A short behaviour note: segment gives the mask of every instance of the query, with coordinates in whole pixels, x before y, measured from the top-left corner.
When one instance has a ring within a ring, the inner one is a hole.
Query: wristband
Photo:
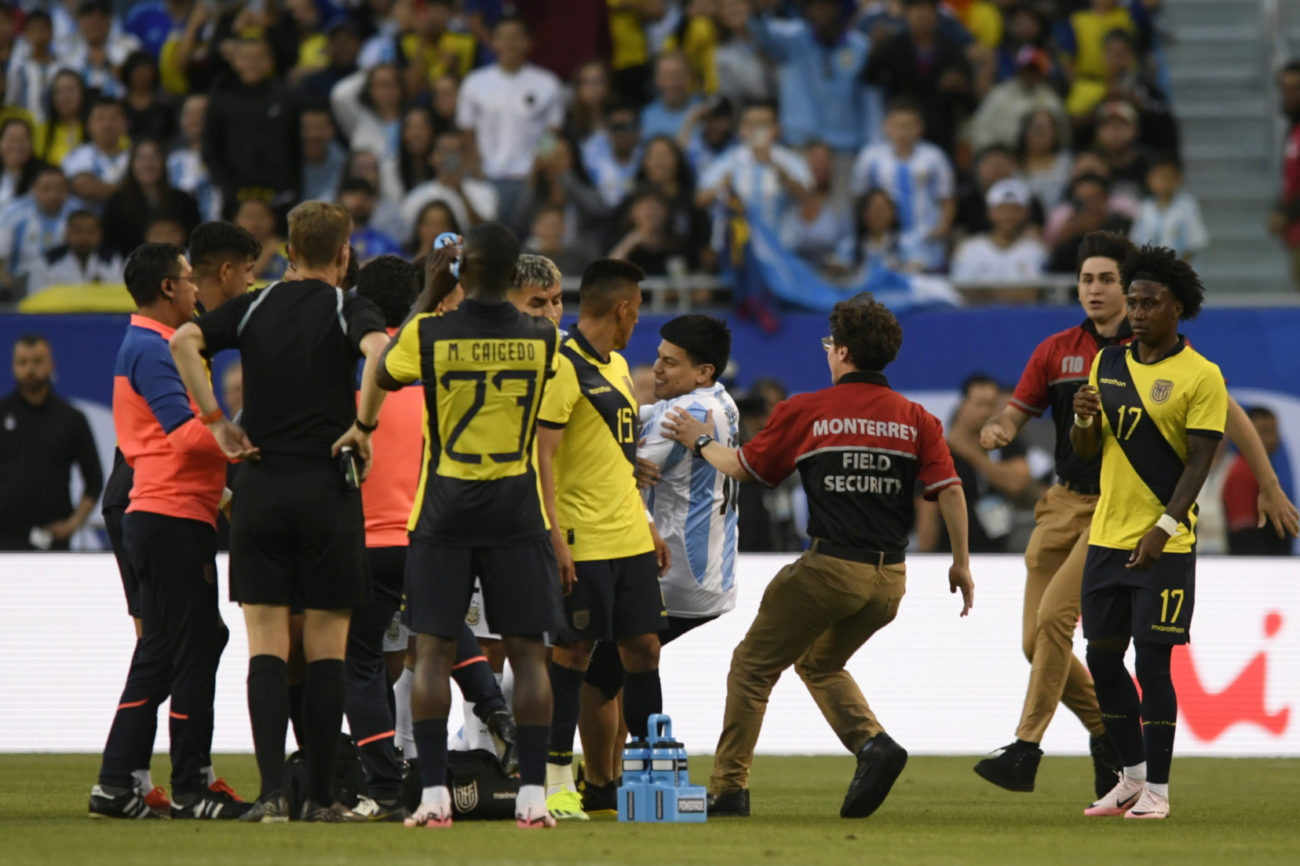
[[[645,514],[649,523],[654,524],[655,522],[652,513],[649,508],[645,508]]]
[[[1074,422],[1075,426],[1085,429],[1092,426],[1094,422],[1094,417],[1085,417],[1081,416],[1077,413],[1074,414]]]
[[[1155,526],[1165,532],[1168,536],[1172,537],[1178,534],[1178,521],[1173,517],[1165,512],[1156,522]]]
[[[379,425],[378,419],[374,424],[366,424],[362,422],[357,418],[354,423],[358,430],[367,434],[373,433]]]
[[[218,408],[209,413],[199,415],[199,420],[205,425],[209,425],[221,420],[224,416],[223,411],[218,406]]]

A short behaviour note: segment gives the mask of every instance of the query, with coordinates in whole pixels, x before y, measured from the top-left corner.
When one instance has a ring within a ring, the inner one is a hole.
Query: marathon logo
[[[853,434],[885,437],[917,442],[917,427],[896,422],[888,422],[865,418],[832,418],[816,420],[813,424],[813,436]]]

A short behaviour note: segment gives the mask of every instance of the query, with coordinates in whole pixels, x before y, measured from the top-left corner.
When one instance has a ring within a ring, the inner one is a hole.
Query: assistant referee
[[[369,599],[359,478],[349,478],[331,451],[345,433],[362,459],[370,454],[368,434],[353,429],[357,360],[364,355],[369,369],[389,343],[383,317],[371,300],[347,296],[339,287],[348,269],[351,222],[345,210],[334,204],[312,201],[296,206],[289,216],[289,255],[299,277],[238,298],[178,329],[170,344],[180,373],[219,444],[230,458],[250,460],[236,478],[231,536],[230,577],[232,599],[242,603],[249,639],[248,699],[261,784],[259,800],[243,821],[286,821],[289,815],[282,787],[285,736],[289,715],[286,664],[290,647],[290,607],[305,610],[303,640],[307,666],[303,701],[310,786],[301,817],[305,820],[336,822],[362,819],[333,800],[331,784],[344,706],[344,659],[351,608]],[[223,418],[205,370],[201,353],[239,348],[245,377],[244,429]]]
[[[678,408],[661,422],[664,433],[737,481],[756,480],[772,487],[798,469],[808,500],[811,549],[778,573],[768,586],[753,624],[735,651],[728,679],[725,716],[709,788],[709,815],[749,816],[747,781],[769,694],[783,671],[793,665],[842,743],[858,757],[858,766],[841,808],[842,817],[867,817],[880,806],[906,762],[907,752],[885,733],[844,664],[870,636],[894,619],[905,590],[904,550],[913,520],[913,489],[920,485],[927,499],[937,499],[952,542],[951,591],[962,591],[964,617],[972,605],[973,585],[968,566],[966,501],[938,420],[919,405],[892,391],[881,371],[895,359],[904,335],[894,315],[867,292],[836,304],[830,316],[830,335],[822,340],[834,386],[798,396],[777,405],[763,430],[739,450],[715,442],[711,414],[706,424]]]

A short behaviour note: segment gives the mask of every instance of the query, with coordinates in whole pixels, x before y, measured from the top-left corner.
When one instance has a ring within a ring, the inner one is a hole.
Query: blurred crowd
[[[251,2],[0,2],[0,88],[0,301],[17,299],[50,285],[120,281],[121,260],[143,240],[183,242],[198,221],[225,216],[252,231],[264,245],[258,276],[272,280],[284,271],[283,216],[300,199],[337,200],[351,212],[362,259],[392,252],[420,256],[438,234],[491,218],[506,222],[569,274],[600,254],[628,258],[655,276],[716,272],[723,263],[728,223],[738,217],[766,222],[784,246],[834,280],[852,280],[871,268],[947,274],[960,283],[1022,288],[1048,272],[1072,273],[1078,238],[1095,229],[1123,230],[1191,256],[1208,242],[1195,199],[1181,189],[1178,127],[1160,80],[1157,0],[269,0]]]

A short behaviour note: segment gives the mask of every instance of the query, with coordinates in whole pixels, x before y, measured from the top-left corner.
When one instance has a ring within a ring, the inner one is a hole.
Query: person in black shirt
[[[13,350],[13,374],[18,388],[0,401],[0,550],[68,550],[70,537],[85,524],[103,487],[103,472],[91,431],[84,414],[53,393],[52,382],[54,368],[50,343],[40,335],[26,335],[18,339]],[[76,463],[83,481],[83,493],[74,511],[69,493],[70,469]]]
[[[356,418],[356,362],[363,355],[369,370],[389,343],[382,314],[370,300],[347,296],[340,287],[348,269],[351,222],[338,205],[310,200],[294,208],[289,214],[289,253],[298,278],[240,297],[178,329],[171,343],[181,376],[218,442],[229,457],[246,461],[235,481],[231,535],[231,597],[242,604],[249,636],[249,708],[261,780],[261,796],[244,821],[285,821],[290,816],[282,787],[285,737],[289,715],[287,676],[291,607],[304,609],[303,645],[307,664],[303,697],[309,789],[301,817],[309,821],[340,822],[362,819],[334,800],[331,786],[344,704],[344,659],[351,608],[368,600],[369,590],[364,554],[364,528],[359,483],[364,468],[348,473],[331,452]],[[244,381],[243,428],[222,416],[202,356],[231,348],[240,349]],[[368,437],[363,430],[355,440],[357,457],[369,457]]]

